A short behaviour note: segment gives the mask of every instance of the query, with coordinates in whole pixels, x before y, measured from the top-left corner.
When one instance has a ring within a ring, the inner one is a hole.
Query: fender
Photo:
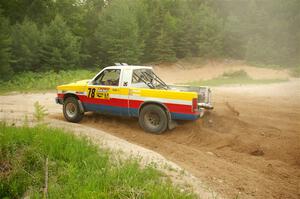
[[[85,112],[84,107],[82,103],[79,99],[77,95],[73,92],[71,91],[72,92],[68,92],[64,93],[64,99],[63,97],[64,101],[67,97],[75,97],[77,100],[81,113],[84,113]]]

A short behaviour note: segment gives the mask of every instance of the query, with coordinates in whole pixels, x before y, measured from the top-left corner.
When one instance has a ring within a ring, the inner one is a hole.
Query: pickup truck
[[[168,85],[155,74],[152,67],[148,66],[135,66],[124,64],[118,64],[115,66],[110,66],[103,69],[90,80],[83,80],[68,84],[57,86],[57,92],[56,103],[63,105],[63,113],[66,120],[70,122],[80,122],[83,117],[85,112],[97,112],[103,114],[109,114],[122,116],[137,117],[140,125],[145,131],[157,134],[161,133],[168,129],[173,129],[176,125],[176,120],[195,120],[203,115],[205,110],[212,109],[211,98],[211,90],[207,87],[198,87],[184,86]]]

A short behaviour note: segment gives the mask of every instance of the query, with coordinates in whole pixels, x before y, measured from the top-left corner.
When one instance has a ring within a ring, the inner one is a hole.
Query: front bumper
[[[56,97],[55,100],[55,101],[57,104],[61,104],[62,106],[63,102],[63,99],[61,98]]]

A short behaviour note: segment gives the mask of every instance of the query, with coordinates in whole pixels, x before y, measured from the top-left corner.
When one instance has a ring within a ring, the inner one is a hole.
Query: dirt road
[[[205,119],[194,122],[183,122],[175,129],[159,136],[144,133],[139,127],[135,119],[109,117],[93,114],[87,116],[81,124],[106,130],[114,135],[158,152],[173,161],[177,163],[201,179],[218,192],[231,198],[239,194],[243,198],[300,198],[300,192],[300,81],[291,83],[255,87],[235,87],[214,89],[215,109]],[[63,120],[62,114],[53,116],[57,119]]]
[[[162,135],[154,135],[143,132],[138,125],[137,120],[133,118],[125,118],[88,114],[80,124],[86,126],[103,130],[126,140],[157,152],[189,171],[223,196],[230,198],[238,196],[242,198],[300,198],[300,79],[294,79],[286,83],[254,86],[239,86],[219,87],[213,89],[215,105],[215,110],[206,115],[205,119],[200,119],[195,122],[181,122],[177,128]],[[0,96],[1,105],[0,110],[2,119],[19,116],[20,117],[32,113],[32,106],[24,107],[24,100],[32,104],[37,101],[46,106],[49,111],[49,118],[64,121],[60,106],[54,104],[54,93],[39,94],[23,94],[4,96]]]

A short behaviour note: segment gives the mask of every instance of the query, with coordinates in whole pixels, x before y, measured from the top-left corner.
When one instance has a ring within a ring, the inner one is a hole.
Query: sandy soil
[[[154,135],[143,132],[138,125],[137,120],[133,118],[122,118],[89,113],[76,128],[85,127],[102,130],[123,139],[159,153],[169,160],[174,162],[188,171],[224,197],[231,198],[238,196],[242,198],[300,198],[300,79],[292,79],[288,82],[268,85],[236,86],[218,87],[213,89],[213,94],[215,105],[215,109],[207,114],[204,118],[193,122],[181,122],[177,128],[162,135]],[[12,119],[19,115],[19,117],[32,113],[32,105],[34,101],[39,101],[48,108],[50,114],[48,120],[52,122],[59,121],[64,121],[60,107],[53,103],[54,93],[45,94],[24,94],[5,96],[0,96],[0,119]],[[194,67],[193,69],[181,69],[181,74],[172,73],[172,82],[181,82],[181,76],[185,76],[182,81],[190,80],[195,75],[201,75],[199,71],[193,73],[189,70],[202,70]],[[261,69],[252,69],[255,77],[261,74]],[[278,77],[284,77],[287,73],[280,71]],[[24,98],[28,103],[24,107]],[[71,124],[64,122],[66,126]],[[273,70],[270,71],[271,77]]]

